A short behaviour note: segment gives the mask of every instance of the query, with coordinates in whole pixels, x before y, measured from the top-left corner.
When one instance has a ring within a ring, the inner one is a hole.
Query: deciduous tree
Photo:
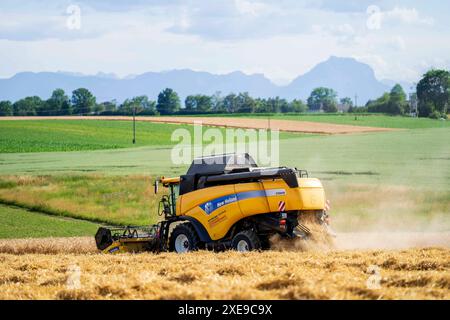
[[[322,110],[325,112],[337,112],[337,94],[332,88],[319,87],[312,91],[310,96],[307,101],[309,109],[313,111],[317,111]]]
[[[94,95],[87,89],[83,88],[75,89],[72,93],[72,102],[75,115],[76,114],[87,114],[91,112],[96,104],[96,99]]]
[[[170,88],[166,88],[161,92],[159,93],[156,107],[158,112],[162,114],[172,114],[180,110],[180,100],[178,95],[174,90]]]
[[[429,117],[435,110],[443,116],[446,116],[450,103],[450,72],[446,70],[429,70],[417,84],[417,94],[418,100],[419,116],[424,117]]]
[[[13,114],[13,107],[11,102],[6,100],[7,101],[0,101],[0,116],[12,116]]]

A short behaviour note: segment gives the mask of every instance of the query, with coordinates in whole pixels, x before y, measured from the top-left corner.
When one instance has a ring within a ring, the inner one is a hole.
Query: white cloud
[[[239,13],[244,15],[248,14],[253,16],[257,16],[261,14],[270,12],[271,10],[269,5],[260,2],[245,0],[234,0],[236,8]]]
[[[305,72],[331,55],[356,57],[371,65],[379,78],[412,79],[424,69],[417,61],[424,61],[429,64],[435,63],[433,59],[442,59],[449,65],[450,43],[447,39],[448,33],[439,31],[438,26],[448,22],[432,12],[441,11],[438,1],[434,3],[435,9],[425,10],[415,3],[407,4],[413,7],[392,7],[382,6],[382,27],[376,30],[368,30],[366,26],[367,17],[366,8],[359,0],[342,3],[335,1],[321,1],[329,7],[325,10],[309,1],[285,0],[272,1],[254,0],[217,0],[213,1],[193,0],[187,2],[150,0],[133,0],[131,6],[126,2],[108,1],[78,1],[82,9],[82,28],[78,30],[67,30],[65,4],[48,5],[53,0],[45,0],[46,6],[18,10],[15,6],[16,1],[11,1],[8,10],[3,10],[4,1],[0,2],[0,58],[4,61],[0,70],[0,76],[9,76],[20,71],[67,70],[93,74],[100,71],[117,73],[122,76],[133,73],[183,68],[221,73],[239,70],[249,73],[262,73],[273,79],[280,79],[283,83]]]
[[[351,24],[347,23],[343,23],[345,24],[331,24],[313,25],[312,30],[316,32],[334,34],[332,35],[343,36],[352,36],[356,34],[356,32],[354,28]]]
[[[187,8],[183,8],[179,19],[178,25],[181,29],[182,30],[187,30],[191,25],[191,23]]]
[[[422,17],[419,13],[419,11],[415,8],[396,7],[391,10],[381,12],[381,18],[383,22],[400,22],[408,24],[428,25],[430,26],[434,24],[434,19],[430,17]]]
[[[402,50],[406,49],[406,44],[404,38],[400,36],[397,36],[392,38],[392,42],[394,46],[394,48],[396,48],[400,50]]]

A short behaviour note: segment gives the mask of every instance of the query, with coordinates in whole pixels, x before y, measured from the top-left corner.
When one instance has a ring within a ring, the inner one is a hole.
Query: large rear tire
[[[271,248],[270,237],[269,235],[263,235],[265,236],[260,236],[259,238],[261,245],[261,249],[264,250],[269,250]]]
[[[184,223],[176,226],[172,232],[169,242],[169,250],[174,252],[181,253],[185,253],[198,250],[199,246],[199,238],[195,230],[190,223]]]
[[[238,233],[233,237],[231,245],[233,249],[238,251],[241,252],[246,252],[250,251],[259,250],[261,249],[261,243],[257,235],[254,231],[250,230],[246,230]]]

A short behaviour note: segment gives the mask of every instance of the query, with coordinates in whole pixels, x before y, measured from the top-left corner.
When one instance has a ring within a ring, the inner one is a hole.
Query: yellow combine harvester
[[[317,179],[309,177],[306,171],[284,167],[274,168],[259,168],[249,155],[226,154],[218,156],[205,157],[194,160],[186,174],[175,178],[161,178],[155,182],[155,192],[158,192],[158,183],[169,189],[169,193],[162,196],[158,213],[166,219],[151,227],[124,227],[114,228],[100,227],[96,235],[97,247],[105,253],[151,251],[174,251],[180,253],[201,249],[221,250],[230,248],[240,251],[266,249],[270,247],[269,238],[276,234],[288,239],[299,238],[308,239],[312,233],[303,221],[313,221],[326,233],[331,233],[328,227],[328,206],[321,182]]]

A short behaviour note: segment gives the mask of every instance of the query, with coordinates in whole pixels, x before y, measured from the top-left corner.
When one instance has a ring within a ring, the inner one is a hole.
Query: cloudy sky
[[[450,1],[400,0],[387,1],[365,0],[266,0],[175,0],[171,1],[153,0],[88,0],[73,1],[39,0],[0,0],[0,77],[9,77],[20,71],[68,71],[92,74],[99,72],[114,73],[121,77],[145,72],[187,68],[216,73],[226,73],[238,70],[248,73],[262,73],[275,82],[283,84],[304,73],[331,55],[353,57],[372,66],[378,78],[414,82],[428,67],[450,68]]]

